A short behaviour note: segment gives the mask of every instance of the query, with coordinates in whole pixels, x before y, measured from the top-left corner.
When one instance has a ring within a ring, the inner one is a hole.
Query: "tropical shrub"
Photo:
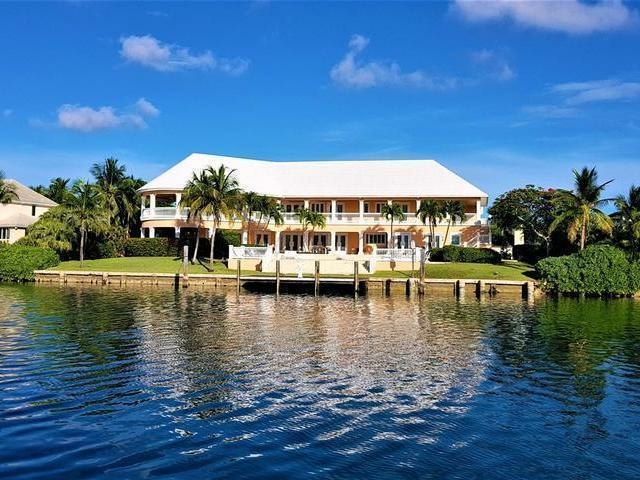
[[[0,281],[15,281],[19,282],[30,281],[34,280],[34,271],[49,268],[57,265],[60,261],[56,252],[50,249],[19,245],[4,245],[0,247]]]
[[[500,253],[490,249],[484,248],[460,247],[458,246],[448,245],[441,248],[435,248],[431,250],[430,259],[432,261],[457,262],[464,263],[492,263],[496,264],[501,262],[501,257]]]
[[[175,254],[174,248],[170,249],[170,245],[167,238],[129,238],[124,243],[124,254],[128,257],[143,257],[166,256],[174,256]]]
[[[595,296],[632,295],[640,290],[640,264],[631,261],[623,251],[615,247],[603,245],[586,247],[583,251],[567,256],[546,258],[537,263],[536,267],[541,283],[542,289],[548,292],[575,295],[579,294]]]
[[[522,244],[518,245],[514,245],[513,248],[512,259],[531,264],[535,264],[541,259],[546,257],[546,249],[544,245],[534,244]]]

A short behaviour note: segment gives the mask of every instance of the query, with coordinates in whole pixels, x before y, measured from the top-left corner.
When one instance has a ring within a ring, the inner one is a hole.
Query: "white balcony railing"
[[[336,212],[335,214],[327,213],[323,213],[327,224],[380,225],[389,225],[390,221],[379,213],[362,213],[356,212],[340,213]],[[141,213],[141,220],[154,220],[171,219],[175,218],[183,220],[187,218],[188,208],[184,208],[179,211],[174,207],[156,207],[154,208],[144,208]],[[403,226],[420,226],[423,224],[414,213],[407,213],[404,221],[394,221],[394,225]],[[467,225],[487,224],[485,219],[479,219],[475,213],[467,213],[464,221],[455,223],[460,226]],[[295,212],[287,212],[283,214],[284,225],[299,225],[300,221]],[[447,225],[446,219],[439,223],[440,226]],[[207,220],[208,216],[203,219]]]

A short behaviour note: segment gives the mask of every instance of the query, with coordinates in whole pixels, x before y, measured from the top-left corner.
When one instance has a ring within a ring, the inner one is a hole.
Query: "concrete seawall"
[[[154,273],[71,271],[40,270],[35,272],[35,282],[42,283],[77,284],[130,286],[160,286],[178,288],[192,287],[217,288],[239,288],[246,283],[276,284],[276,277],[265,276],[261,277],[239,277],[235,275],[192,274],[186,278],[178,274]],[[478,297],[506,294],[512,296],[521,294],[523,298],[532,299],[540,293],[532,281],[487,280],[479,279],[425,279],[422,283],[416,278],[391,278],[375,277],[358,280],[358,293],[393,295],[453,295],[457,297],[473,296]],[[353,284],[353,280],[346,277],[332,278],[321,277],[318,283],[322,286]],[[301,284],[313,282],[313,278],[298,279],[290,277],[281,277],[279,281],[284,282]]]

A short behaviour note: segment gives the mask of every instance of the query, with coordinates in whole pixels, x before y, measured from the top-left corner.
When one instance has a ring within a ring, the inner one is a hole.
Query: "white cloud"
[[[113,106],[104,106],[97,108],[68,104],[63,105],[58,109],[57,116],[57,126],[62,128],[84,132],[86,133],[105,130],[114,129],[121,127],[134,127],[140,129],[147,128],[147,124],[143,117],[157,117],[161,112],[150,102],[141,97],[135,104],[133,108],[120,114]],[[36,119],[30,123],[34,126],[44,126],[46,122]]]
[[[484,49],[471,54],[472,61],[476,64],[487,70],[487,75],[501,81],[507,81],[512,79],[515,77],[515,73],[504,58],[497,53],[491,50]]]
[[[597,102],[628,101],[640,97],[640,82],[624,82],[613,79],[594,81],[584,82],[574,82],[559,84],[552,87],[552,91],[566,96],[564,102],[568,105],[577,105]]]
[[[335,84],[345,87],[354,88],[366,88],[380,86],[400,86],[441,90],[455,87],[457,83],[456,79],[450,78],[437,78],[429,76],[419,70],[408,73],[403,73],[400,66],[396,62],[384,61],[374,61],[366,63],[359,61],[357,57],[369,44],[369,39],[363,36],[355,34],[351,38],[348,45],[348,51],[340,62],[332,67],[330,71],[330,77]]]
[[[199,54],[193,54],[186,48],[177,45],[165,44],[150,35],[144,36],[130,36],[121,38],[121,56],[128,61],[152,68],[159,71],[174,71],[194,69],[207,70],[219,70],[230,75],[239,75],[245,72],[249,65],[249,61],[241,58],[232,59],[215,56],[209,51]]]
[[[160,114],[160,110],[157,108],[150,102],[144,98],[140,98],[135,105],[139,113],[144,116],[151,117],[155,117]]]
[[[574,117],[579,113],[576,109],[571,107],[554,105],[534,105],[523,107],[522,111],[527,114],[544,118],[567,118]]]
[[[480,0],[455,0],[454,10],[467,20],[473,22],[485,22],[505,20],[511,20],[518,25],[573,34],[588,34],[598,32],[617,30],[638,24],[638,12],[628,7],[620,0],[606,0],[594,2],[584,2],[577,0],[549,1],[495,0],[490,1]]]

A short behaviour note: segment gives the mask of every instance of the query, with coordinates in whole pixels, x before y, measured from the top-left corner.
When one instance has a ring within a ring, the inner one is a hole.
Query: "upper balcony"
[[[379,213],[340,213],[336,212],[335,214],[329,213],[323,213],[327,226],[334,225],[346,225],[363,226],[380,225],[385,226],[390,224],[390,221]],[[173,220],[186,221],[188,214],[188,208],[178,209],[174,207],[157,207],[153,208],[144,208],[141,213],[141,221],[160,220]],[[401,229],[404,226],[423,226],[422,222],[412,213],[407,213],[404,221],[394,221],[394,225]],[[475,213],[467,213],[465,221],[461,223],[457,221],[456,225],[477,225],[479,220],[482,225],[486,224],[486,219],[479,219]],[[299,225],[300,223],[296,213],[292,212],[283,213],[284,225]],[[445,218],[439,225],[446,225],[447,222]],[[204,221],[210,221],[212,218],[204,217]],[[273,228],[273,222],[271,222],[269,227]]]

